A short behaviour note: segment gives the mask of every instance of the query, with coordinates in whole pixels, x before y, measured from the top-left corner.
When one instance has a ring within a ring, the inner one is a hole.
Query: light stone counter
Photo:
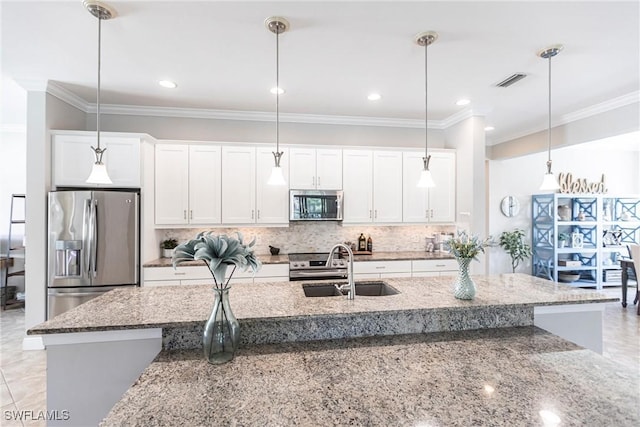
[[[290,282],[232,285],[230,292],[231,306],[243,329],[242,338],[244,343],[258,343],[339,338],[353,336],[377,335],[533,325],[533,307],[556,305],[585,304],[618,301],[599,292],[579,289],[523,274],[507,274],[496,276],[474,276],[479,292],[473,301],[463,301],[453,297],[451,277],[409,278],[384,279],[401,293],[382,297],[357,296],[353,301],[342,297],[309,298],[304,296],[301,282]],[[199,345],[201,328],[210,314],[213,297],[212,287],[205,285],[182,285],[178,287],[127,288],[112,291],[30,329],[28,334],[46,334],[152,328],[163,328],[165,348],[187,348]]]
[[[343,425],[392,426],[426,425],[433,426],[530,426],[553,425],[553,417],[560,421],[560,425],[625,426],[640,425],[638,394],[640,383],[638,374],[600,356],[535,327],[525,327],[461,332],[257,346],[240,350],[232,363],[216,366],[208,364],[199,350],[162,352],[103,420],[101,426],[236,425],[246,426],[287,425],[318,426]]]
[[[432,260],[455,259],[450,253],[446,252],[405,251],[387,252],[378,252],[374,251],[371,255],[354,255],[354,262],[373,261],[389,261],[412,260]],[[259,255],[258,258],[264,264],[285,264],[289,262],[288,254],[282,254],[277,256],[265,255]],[[171,258],[161,258],[145,263],[142,267],[172,267]],[[180,264],[180,266],[203,266],[202,261],[191,261]]]

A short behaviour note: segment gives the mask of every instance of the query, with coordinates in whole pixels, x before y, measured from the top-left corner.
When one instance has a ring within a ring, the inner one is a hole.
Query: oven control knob
[[[298,264],[297,263],[293,263],[293,267],[298,267]]]
[[[332,263],[333,266],[337,266],[338,262],[334,260]]]

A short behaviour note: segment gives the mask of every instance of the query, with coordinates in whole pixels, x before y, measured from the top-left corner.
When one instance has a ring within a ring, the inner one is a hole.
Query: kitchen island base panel
[[[68,417],[48,421],[48,426],[81,426],[96,425],[131,386],[161,351],[161,329],[148,329],[142,330],[112,331],[43,335],[46,348],[47,364],[47,411],[67,411]]]
[[[361,313],[349,313],[300,317],[248,319],[240,319],[241,337],[240,346],[260,344],[349,338],[406,334],[527,326],[533,325],[533,307],[513,306],[476,306],[476,307],[429,310],[392,311]],[[163,329],[163,349],[169,350],[202,348],[203,324],[168,328]]]
[[[535,326],[542,328],[552,333],[588,349],[601,354],[603,353],[603,341],[604,317],[605,304],[595,304],[573,305],[563,305],[535,307],[534,312],[534,322]]]
[[[562,425],[639,425],[640,417],[637,408],[637,391],[640,384],[639,374],[536,327],[522,327],[485,330],[265,345],[240,349],[231,363],[217,366],[209,365],[198,350],[163,351],[109,413],[101,426],[175,425],[177,419],[181,425],[426,425],[459,426],[482,425],[543,425],[542,411],[549,411],[559,417]]]

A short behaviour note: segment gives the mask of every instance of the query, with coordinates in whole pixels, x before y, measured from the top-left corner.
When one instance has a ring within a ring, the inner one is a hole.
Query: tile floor
[[[46,411],[46,364],[45,351],[22,351],[22,342],[24,332],[24,308],[0,312],[0,371],[1,375],[0,392],[0,426],[43,426],[47,424],[43,421],[21,421],[10,420],[11,411],[28,411],[36,417],[40,411]],[[604,320],[604,356],[633,369],[640,369],[640,316],[637,315],[636,306],[629,304],[625,310],[618,302],[606,305]],[[604,292],[616,297],[620,296],[620,288],[608,288]],[[635,295],[635,288],[630,288],[627,301],[632,302]]]

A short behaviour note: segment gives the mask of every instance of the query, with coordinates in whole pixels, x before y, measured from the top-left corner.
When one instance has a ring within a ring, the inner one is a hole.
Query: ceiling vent
[[[504,87],[502,88],[508,87],[526,77],[526,74],[518,73],[516,73],[506,78],[502,81],[496,84],[497,87]]]

